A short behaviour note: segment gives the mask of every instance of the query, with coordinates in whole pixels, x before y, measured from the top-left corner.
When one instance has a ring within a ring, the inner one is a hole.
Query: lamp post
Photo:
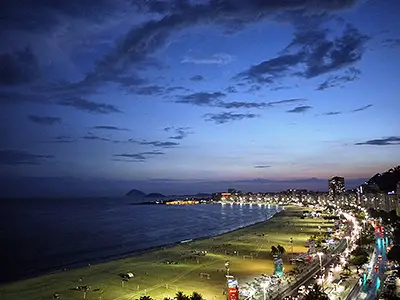
[[[317,254],[319,257],[320,270],[322,271],[322,262],[321,258],[323,254],[322,252],[317,252]]]
[[[230,263],[228,259],[225,263],[226,272],[226,276],[229,276],[229,269]]]
[[[266,300],[266,291],[267,283],[265,282],[264,281],[261,285],[263,289],[263,300]]]

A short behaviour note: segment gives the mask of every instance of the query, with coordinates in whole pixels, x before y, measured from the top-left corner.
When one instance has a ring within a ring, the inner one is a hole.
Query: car
[[[378,256],[378,261],[381,261],[382,259],[382,255],[380,253]]]
[[[374,268],[376,273],[377,272],[379,271],[379,266],[377,263]]]

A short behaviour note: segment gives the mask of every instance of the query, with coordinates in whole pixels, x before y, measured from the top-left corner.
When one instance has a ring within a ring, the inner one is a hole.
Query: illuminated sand
[[[333,224],[321,219],[301,219],[295,216],[301,215],[302,208],[288,208],[283,212],[277,215],[268,221],[251,226],[212,238],[200,240],[166,249],[158,250],[129,258],[39,277],[5,285],[0,287],[0,299],[12,300],[23,299],[52,299],[53,294],[58,292],[61,299],[96,299],[136,299],[146,294],[156,299],[162,299],[166,297],[173,297],[178,290],[188,294],[194,291],[200,292],[205,299],[227,299],[223,294],[226,284],[224,264],[226,260],[230,260],[230,272],[242,283],[263,273],[272,274],[273,270],[273,264],[270,249],[271,245],[282,244],[290,254],[291,250],[289,242],[291,236],[294,242],[293,253],[306,251],[305,244],[312,233],[318,232],[318,226],[330,228]],[[118,274],[129,272],[135,273],[135,278],[123,283]],[[72,289],[80,285],[87,285],[91,287],[87,294]],[[207,256],[195,256],[191,250],[208,251]],[[287,255],[284,260],[285,271],[290,270],[292,266],[288,263],[289,258]],[[210,278],[205,275],[201,278],[200,273],[209,274]],[[179,263],[167,265],[167,261]],[[79,282],[79,277],[83,277],[83,281]]]

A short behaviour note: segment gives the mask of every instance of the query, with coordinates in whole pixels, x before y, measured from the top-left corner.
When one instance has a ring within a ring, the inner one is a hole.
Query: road
[[[386,241],[386,245],[388,245],[387,237],[382,237],[376,233],[376,255],[373,256],[370,266],[371,267],[368,274],[367,278],[372,279],[372,284],[369,288],[366,284],[361,285],[357,284],[349,294],[346,300],[372,300],[376,299],[378,291],[384,278],[385,268],[387,260],[386,251],[386,247],[383,242]],[[377,258],[380,253],[382,255],[382,259],[380,262]],[[377,264],[380,267],[376,273],[374,268]]]
[[[299,287],[303,285],[307,286],[312,283],[314,283],[314,277],[320,270],[320,266],[321,265],[317,264],[311,268],[308,272],[304,274],[300,280],[293,284],[287,289],[281,293],[280,293],[279,297],[274,298],[277,299],[281,299],[287,296],[293,296],[297,295],[298,291],[297,291]],[[324,266],[327,271],[329,269],[329,265],[337,258],[335,256],[328,254],[327,253],[328,259],[324,260],[322,265]],[[335,250],[334,253],[339,253],[343,251],[346,247],[346,241],[344,238],[339,244]]]

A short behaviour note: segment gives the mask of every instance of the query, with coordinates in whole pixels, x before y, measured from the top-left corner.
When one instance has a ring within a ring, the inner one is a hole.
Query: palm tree
[[[286,251],[284,247],[280,245],[278,245],[277,248],[279,255],[282,256]]]
[[[184,293],[180,291],[178,292],[177,292],[174,298],[176,300],[190,300],[190,297],[184,294],[182,294]]]
[[[193,292],[191,296],[190,295],[190,300],[203,300],[202,295],[197,292]]]
[[[146,295],[147,296],[142,296],[138,299],[141,300],[153,300],[151,297]]]
[[[275,246],[271,246],[271,254],[274,256],[278,255],[279,251],[277,247]]]

